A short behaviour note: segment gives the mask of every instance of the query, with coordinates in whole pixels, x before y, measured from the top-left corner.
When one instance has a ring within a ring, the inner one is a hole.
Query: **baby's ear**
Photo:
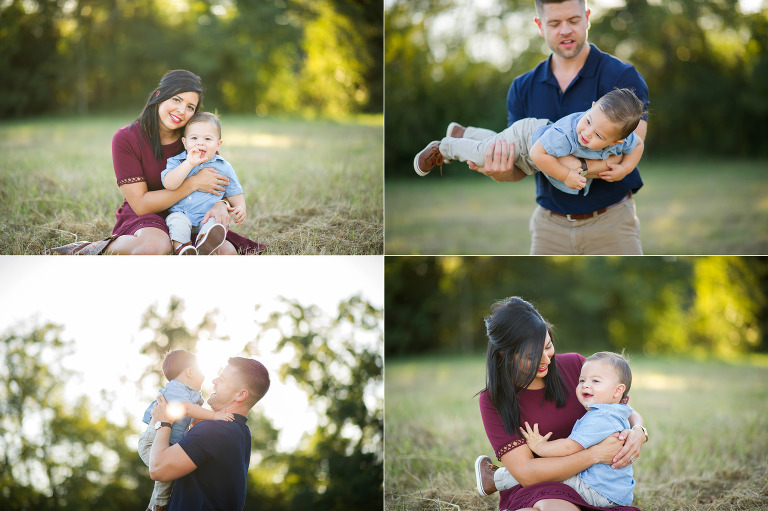
[[[623,397],[623,395],[626,389],[626,385],[624,385],[623,383],[618,385],[615,393],[615,397],[619,397],[619,396]]]

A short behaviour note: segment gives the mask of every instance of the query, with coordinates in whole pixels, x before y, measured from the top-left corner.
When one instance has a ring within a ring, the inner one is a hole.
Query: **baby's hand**
[[[231,212],[234,218],[236,224],[242,224],[246,219],[246,213],[245,209],[241,206],[237,206]]]
[[[564,182],[569,188],[580,190],[586,186],[586,177],[581,175],[581,169],[569,169],[569,173]]]
[[[606,165],[611,169],[600,173],[600,177],[604,180],[610,182],[619,181],[623,179],[629,172],[627,170],[622,164],[606,162]]]
[[[208,160],[204,157],[203,157],[199,148],[193,148],[192,150],[187,152],[187,160],[193,167],[198,165]]]
[[[231,413],[223,411],[216,411],[214,415],[214,420],[234,421],[234,415]]]
[[[521,427],[519,428],[528,445],[532,452],[538,454],[537,448],[542,442],[545,443],[551,437],[552,433],[551,432],[544,436],[541,436],[538,430],[538,425],[536,422],[532,430],[527,422],[525,422],[525,430]]]

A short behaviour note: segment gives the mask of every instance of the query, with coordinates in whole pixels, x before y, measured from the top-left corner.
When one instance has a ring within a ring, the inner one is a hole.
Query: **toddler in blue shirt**
[[[241,224],[246,220],[246,207],[242,188],[232,166],[217,153],[222,143],[220,122],[215,115],[207,112],[202,112],[194,115],[187,123],[182,141],[186,150],[179,154],[168,159],[166,169],[160,174],[165,189],[176,190],[186,178],[197,173],[204,168],[211,167],[221,174],[229,178],[229,183],[225,189],[224,196],[236,223]],[[201,226],[203,217],[222,198],[214,194],[200,191],[195,191],[168,209],[170,213],[165,219],[173,245],[174,253],[181,255],[209,255],[224,244],[227,228],[211,217]],[[196,242],[192,243],[192,233],[197,230]]]
[[[582,189],[587,193],[591,179],[586,178],[586,159],[606,159],[611,155],[624,155],[621,163],[606,163],[610,171],[601,175],[606,181],[617,181],[622,179],[634,169],[642,156],[644,145],[642,139],[633,133],[642,117],[644,105],[630,89],[616,89],[601,97],[588,111],[571,114],[553,123],[546,119],[525,118],[516,122],[500,133],[477,127],[463,127],[455,123],[449,125],[446,137],[439,141],[433,141],[414,157],[414,169],[418,175],[425,176],[433,168],[452,161],[471,161],[480,166],[484,165],[486,150],[499,138],[515,144],[515,166],[529,175],[540,170],[554,186],[567,193],[576,194]],[[571,158],[558,160],[570,154]]]
[[[173,350],[166,355],[163,361],[163,371],[165,376],[169,381],[165,388],[158,390],[164,395],[170,406],[176,408],[178,417],[172,424],[169,444],[173,445],[183,438],[192,423],[192,420],[217,420],[234,421],[234,414],[223,411],[216,412],[201,407],[204,401],[200,392],[204,377],[197,364],[196,356],[187,350]],[[154,511],[168,505],[173,487],[173,482],[164,482],[156,481],[148,510]],[[149,455],[156,430],[168,424],[157,422],[154,427],[150,426],[139,436],[139,454],[147,466],[149,462]],[[143,417],[143,422],[150,424],[152,417],[151,413],[157,401],[153,401],[146,410]]]
[[[532,452],[542,457],[567,456],[596,444],[613,434],[630,428],[628,418],[632,411],[631,407],[620,403],[627,394],[631,385],[631,371],[625,358],[617,353],[607,352],[598,352],[586,359],[582,367],[576,392],[578,400],[587,410],[586,414],[576,422],[569,437],[550,441],[551,432],[543,436],[538,432],[538,423],[531,428],[527,422],[520,430]],[[609,464],[597,463],[574,476],[561,482],[576,490],[588,504],[599,507],[631,506],[633,499],[634,480],[632,465],[619,469],[612,469]],[[504,467],[500,467],[494,476],[497,490],[506,490],[519,483]]]

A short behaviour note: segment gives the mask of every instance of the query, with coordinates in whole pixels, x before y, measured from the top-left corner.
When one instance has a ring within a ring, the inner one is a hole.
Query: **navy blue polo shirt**
[[[594,101],[615,88],[631,88],[647,107],[649,103],[647,86],[643,78],[632,65],[626,63],[609,54],[601,52],[594,44],[590,44],[590,52],[584,65],[576,77],[563,94],[551,68],[552,55],[532,70],[516,78],[510,87],[507,98],[508,126],[521,118],[533,117],[555,121],[569,114],[588,110]],[[636,168],[622,180],[610,183],[596,178],[592,183],[588,195],[583,195],[583,190],[577,195],[567,194],[555,188],[542,173],[536,173],[537,193],[536,201],[541,206],[549,210],[565,214],[588,213],[617,203],[630,191],[637,192],[643,185],[639,172]]]
[[[234,413],[234,422],[206,420],[196,425],[177,443],[198,467],[190,473],[176,480],[168,511],[242,511],[245,505],[246,489],[246,479],[250,460],[251,444],[251,436],[246,417]]]

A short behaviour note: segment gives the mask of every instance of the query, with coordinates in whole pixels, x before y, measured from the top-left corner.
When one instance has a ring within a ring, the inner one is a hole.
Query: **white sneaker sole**
[[[221,224],[217,223],[200,238],[200,236],[195,244],[199,255],[210,255],[224,243],[226,236],[226,228]]]
[[[483,459],[487,457],[486,455],[480,455],[475,462],[475,470],[477,489],[481,496],[487,496],[483,489],[482,481],[482,477],[480,464]]]

